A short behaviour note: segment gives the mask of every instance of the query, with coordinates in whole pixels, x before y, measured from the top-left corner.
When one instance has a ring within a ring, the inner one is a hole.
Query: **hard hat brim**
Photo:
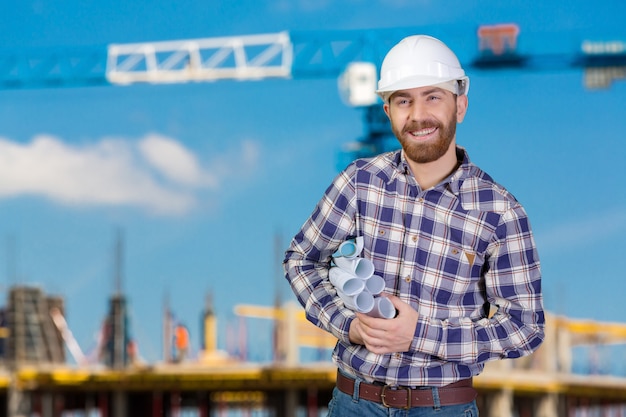
[[[455,94],[461,93],[463,94],[467,94],[469,87],[469,79],[467,76],[459,77],[441,78],[437,77],[428,77],[421,75],[420,76],[408,77],[384,87],[375,91],[384,101],[392,94],[397,91],[430,86],[436,86],[450,91]],[[464,81],[464,91],[462,92],[453,91],[445,85],[451,81],[456,81],[458,80]]]

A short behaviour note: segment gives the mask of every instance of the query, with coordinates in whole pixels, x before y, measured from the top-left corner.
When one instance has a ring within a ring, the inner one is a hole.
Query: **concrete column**
[[[297,416],[298,397],[298,393],[296,389],[287,389],[285,395],[285,416]]]
[[[487,408],[486,413],[488,417],[513,417],[513,393],[511,389],[507,388],[500,391],[488,394],[487,404]]]
[[[299,351],[297,329],[297,318],[298,306],[293,302],[287,302],[284,307],[284,313],[286,314],[285,323],[285,335],[286,339],[285,342],[287,351],[286,360],[286,365],[293,367],[298,365],[299,361]]]
[[[116,417],[128,417],[127,412],[128,407],[127,406],[127,401],[128,401],[126,392],[120,391],[114,391],[112,394],[112,415]]]
[[[41,394],[41,407],[42,417],[55,417],[55,399],[52,393],[47,392]]]
[[[534,414],[535,417],[558,417],[558,395],[555,393],[549,393],[542,396],[539,400],[536,408]]]
[[[84,394],[86,395],[85,400],[85,408],[84,412],[87,417],[91,416],[94,411],[96,410],[96,406],[95,399],[93,394],[89,393],[90,394]]]
[[[7,413],[8,417],[25,417],[29,416],[31,411],[30,396],[19,388],[14,375],[7,391]]]

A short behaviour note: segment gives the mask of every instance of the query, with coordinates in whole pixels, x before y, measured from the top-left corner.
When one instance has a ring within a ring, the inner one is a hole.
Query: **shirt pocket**
[[[431,244],[425,256],[424,269],[422,279],[422,290],[429,294],[434,303],[448,305],[463,305],[468,302],[464,298],[468,292],[472,292],[477,282],[472,276],[472,271],[476,258],[475,252],[453,242],[442,242],[438,244]]]

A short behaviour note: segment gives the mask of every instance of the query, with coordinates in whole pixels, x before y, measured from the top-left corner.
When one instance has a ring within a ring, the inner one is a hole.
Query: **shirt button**
[[[412,241],[415,242],[416,242],[418,238],[416,237],[418,236],[412,236]]]
[[[407,282],[407,283],[411,282],[411,276],[408,276],[408,274],[405,278],[405,282]]]
[[[418,200],[418,202],[423,203],[424,202],[424,198],[420,197]]]
[[[395,359],[399,359],[401,358],[401,354],[399,353],[395,353],[394,355]]]
[[[384,235],[385,233],[385,231],[383,230],[379,230],[379,235]]]

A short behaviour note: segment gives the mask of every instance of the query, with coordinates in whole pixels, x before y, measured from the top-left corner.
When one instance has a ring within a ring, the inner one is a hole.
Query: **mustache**
[[[432,119],[428,119],[424,120],[411,122],[404,126],[403,131],[406,132],[415,131],[424,129],[435,128],[439,128],[442,126],[441,123],[436,120]]]

